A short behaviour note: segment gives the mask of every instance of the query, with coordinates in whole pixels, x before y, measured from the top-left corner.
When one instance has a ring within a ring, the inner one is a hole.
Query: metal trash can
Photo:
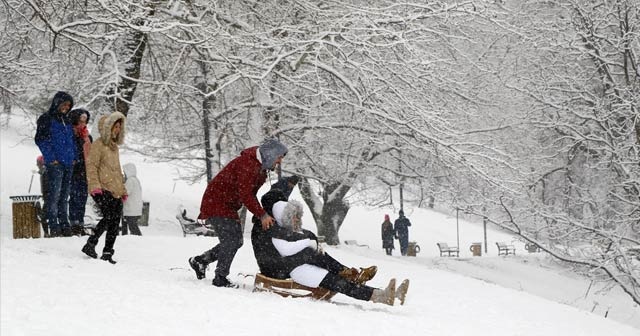
[[[24,195],[22,196],[10,196],[10,198],[13,202],[12,207],[13,231],[13,239],[28,238],[41,238],[41,229],[38,213],[40,210],[40,195]]]
[[[470,251],[471,251],[473,256],[481,256],[482,254],[482,243],[476,242],[474,243],[472,243],[470,247]]]
[[[143,201],[142,215],[138,224],[140,225],[138,226],[148,226],[149,224],[149,217],[150,203],[145,201]]]
[[[416,254],[420,252],[420,248],[418,244],[417,246],[417,242],[410,242],[408,243],[407,256],[416,256]]]
[[[537,245],[533,243],[526,243],[525,245],[525,249],[530,253],[536,253],[541,251],[540,247]]]

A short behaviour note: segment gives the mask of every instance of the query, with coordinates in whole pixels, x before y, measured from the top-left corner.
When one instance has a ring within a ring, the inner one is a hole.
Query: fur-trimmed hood
[[[114,112],[109,115],[102,116],[98,123],[98,127],[100,135],[100,140],[106,145],[110,146],[115,145],[119,145],[123,144],[124,140],[126,126],[126,117],[122,113],[118,112]],[[122,120],[121,126],[121,130],[118,136],[114,141],[111,137],[111,130],[113,126],[118,120]]]
[[[277,223],[281,226],[289,229],[295,231],[299,231],[301,228],[301,222],[299,227],[295,227],[293,220],[294,217],[301,219],[303,215],[303,208],[301,203],[295,200],[291,200],[287,202],[283,201],[276,202],[273,206],[272,211]]]

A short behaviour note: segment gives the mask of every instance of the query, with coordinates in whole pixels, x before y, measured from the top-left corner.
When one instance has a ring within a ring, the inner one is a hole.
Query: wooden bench
[[[176,215],[176,218],[179,222],[181,226],[183,233],[184,238],[189,234],[200,236],[208,236],[215,237],[216,235],[215,231],[211,228],[203,224],[197,222],[197,221],[187,217],[186,210],[183,209],[180,214]]]
[[[310,298],[318,300],[329,300],[337,293],[327,289],[318,287],[319,288],[313,288],[298,284],[291,279],[277,279],[268,277],[260,273],[257,273],[255,278],[254,287],[254,291],[265,292],[271,292],[285,297],[300,298]]]
[[[498,250],[498,255],[507,255],[511,254],[515,255],[515,249],[514,245],[509,245],[503,242],[496,242],[496,243]]]
[[[437,245],[440,251],[440,256],[442,257],[446,252],[447,256],[452,256],[459,257],[459,251],[458,247],[449,247],[447,243],[442,242],[438,242]]]

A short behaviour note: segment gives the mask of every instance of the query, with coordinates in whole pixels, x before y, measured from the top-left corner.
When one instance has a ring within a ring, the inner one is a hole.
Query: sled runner
[[[186,209],[182,209],[181,213],[175,216],[180,223],[183,233],[184,238],[189,234],[193,234],[199,236],[216,236],[215,231],[211,228],[192,219],[187,217],[186,213]]]
[[[291,279],[277,279],[268,277],[258,272],[255,277],[254,287],[254,291],[265,292],[271,292],[285,297],[300,298],[312,298],[318,300],[329,300],[337,293],[327,289],[321,288],[313,288],[298,284]]]

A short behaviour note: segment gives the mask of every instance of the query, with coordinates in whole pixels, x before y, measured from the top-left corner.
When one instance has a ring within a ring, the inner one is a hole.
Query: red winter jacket
[[[243,204],[257,217],[261,218],[266,212],[260,205],[257,199],[256,195],[259,189],[266,181],[267,173],[261,169],[261,164],[257,157],[257,153],[258,146],[248,148],[242,151],[240,155],[227,164],[214,178],[208,185],[203,196],[200,210],[199,219],[206,219],[212,217],[219,217],[235,219],[239,221],[238,211]]]

